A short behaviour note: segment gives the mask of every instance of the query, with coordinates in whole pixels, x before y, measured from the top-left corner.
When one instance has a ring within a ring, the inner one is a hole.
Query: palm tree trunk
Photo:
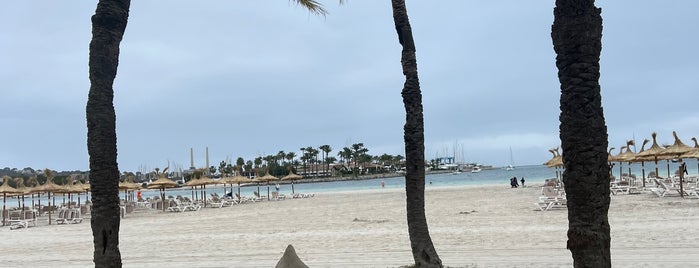
[[[100,0],[95,13],[92,17],[92,40],[89,47],[89,77],[91,84],[86,108],[87,130],[87,139],[90,167],[90,178],[93,206],[91,221],[94,243],[94,262],[96,267],[122,267],[119,245],[120,214],[118,184],[119,174],[117,162],[117,153],[115,123],[116,118],[113,103],[113,84],[117,71],[119,51],[119,45],[127,24],[130,0]]]
[[[567,247],[571,251],[575,267],[611,267],[610,246],[610,228],[608,218],[610,199],[609,183],[611,170],[607,164],[607,130],[601,104],[599,61],[601,49],[602,26],[601,9],[596,8],[593,0],[557,0],[554,12],[555,19],[552,28],[552,35],[561,90],[560,134],[564,167],[563,178],[567,199],[569,225]]]
[[[442,267],[442,263],[432,243],[427,224],[424,205],[425,176],[424,149],[424,128],[422,100],[418,77],[414,41],[404,0],[392,0],[393,17],[400,44],[403,46],[401,60],[403,72],[406,78],[402,91],[402,95],[406,113],[406,122],[404,126],[404,137],[406,157],[406,192],[407,222],[413,257],[417,267]]]

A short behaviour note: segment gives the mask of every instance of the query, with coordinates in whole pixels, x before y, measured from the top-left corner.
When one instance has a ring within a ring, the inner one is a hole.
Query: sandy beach
[[[121,221],[120,246],[124,267],[223,267],[274,267],[287,245],[292,243],[303,262],[312,267],[398,267],[412,263],[405,219],[405,194],[400,189],[379,189],[367,191],[317,194],[312,198],[266,201],[221,208],[204,208],[199,211],[178,213],[141,209],[129,214]],[[503,186],[464,186],[443,188],[428,188],[426,192],[426,207],[431,236],[443,263],[451,267],[572,267],[572,258],[566,249],[567,209],[539,212],[534,205],[541,190],[538,186],[514,189]],[[673,197],[659,198],[652,194],[613,195],[609,216],[612,229],[612,262],[615,267],[689,267],[699,265],[696,258],[699,251],[699,199]],[[93,267],[92,258],[93,247],[89,219],[79,224],[47,226],[43,216],[38,227],[14,230],[7,227],[0,228],[1,267]]]

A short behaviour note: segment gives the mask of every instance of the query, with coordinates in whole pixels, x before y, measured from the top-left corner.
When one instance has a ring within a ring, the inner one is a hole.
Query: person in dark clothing
[[[521,179],[521,183],[522,187],[525,187],[525,180],[523,176]]]

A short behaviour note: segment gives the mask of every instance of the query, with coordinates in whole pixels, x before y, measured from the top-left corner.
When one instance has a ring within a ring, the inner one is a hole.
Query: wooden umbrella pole
[[[6,208],[6,193],[3,193],[3,205],[2,216],[3,220],[2,222],[3,226],[5,226],[6,216],[5,218]]]
[[[51,202],[51,192],[47,192],[48,208],[48,217],[49,225],[51,225]],[[55,195],[54,193],[54,197],[55,199]],[[55,201],[54,199],[54,203],[55,205]]]
[[[644,165],[644,161],[641,162],[642,168],[642,176],[643,181],[642,183],[644,189],[646,186],[645,169]]]

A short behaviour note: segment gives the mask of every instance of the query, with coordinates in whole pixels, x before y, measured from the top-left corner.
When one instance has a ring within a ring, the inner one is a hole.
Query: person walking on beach
[[[523,176],[521,179],[521,184],[524,189],[525,186],[525,180]]]
[[[382,179],[381,183],[381,187],[384,188],[385,187],[385,183]]]

